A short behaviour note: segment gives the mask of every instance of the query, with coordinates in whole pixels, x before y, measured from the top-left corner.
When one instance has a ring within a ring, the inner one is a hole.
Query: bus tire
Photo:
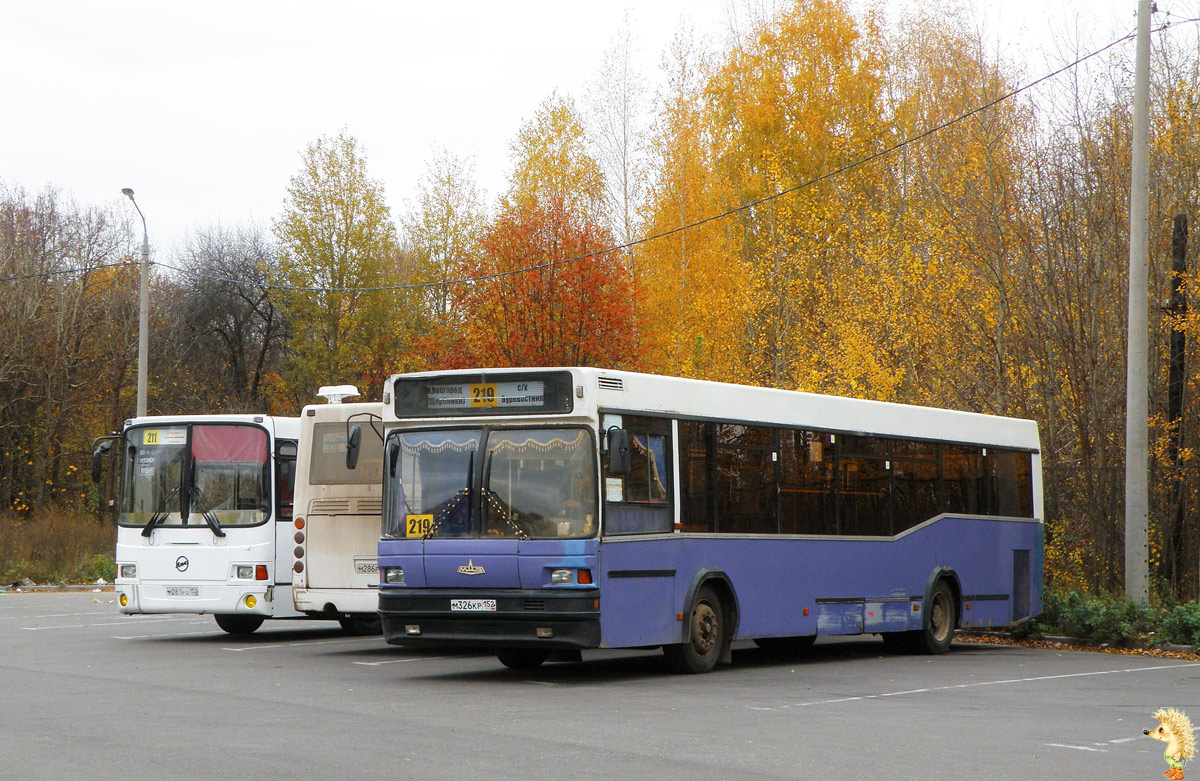
[[[537,668],[545,662],[549,655],[549,649],[531,648],[502,648],[497,650],[496,655],[499,661],[505,666],[511,669],[525,670]]]
[[[688,639],[685,643],[663,646],[664,656],[671,671],[683,674],[709,673],[716,665],[725,649],[727,640],[726,621],[720,599],[714,589],[706,585],[699,589],[689,612]]]
[[[377,616],[370,616],[356,615],[338,619],[340,625],[344,634],[348,636],[364,636],[381,634],[381,619]]]
[[[950,648],[956,629],[956,601],[952,591],[946,580],[942,579],[935,584],[927,604],[923,628],[914,633],[916,653],[939,654],[945,653]]]
[[[221,614],[216,614],[214,617],[218,626],[224,631],[230,634],[243,636],[250,635],[260,627],[264,621],[264,617],[255,615]]]

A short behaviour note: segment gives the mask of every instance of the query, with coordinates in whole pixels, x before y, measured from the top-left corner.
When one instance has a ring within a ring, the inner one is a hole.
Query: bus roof
[[[161,415],[137,417],[125,421],[125,427],[152,425],[181,425],[191,423],[233,423],[254,424],[264,426],[278,438],[297,438],[299,434],[300,418],[248,413],[246,414],[199,414]]]
[[[388,381],[389,390],[396,380],[484,375],[498,380],[509,374],[530,375],[545,372],[570,372],[576,385],[576,397],[583,400],[584,408],[617,412],[660,414],[686,418],[726,420],[848,433],[977,444],[1036,451],[1040,449],[1036,421],[928,407],[615,370],[586,367],[478,369],[436,371],[394,375]]]

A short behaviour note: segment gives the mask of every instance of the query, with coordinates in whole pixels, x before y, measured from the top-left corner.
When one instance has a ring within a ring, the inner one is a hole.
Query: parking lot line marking
[[[115,621],[111,621],[82,624],[61,625],[47,626],[42,627],[26,626],[21,628],[28,631],[39,631],[72,628],[86,628],[110,626],[129,626],[130,622],[127,618]],[[142,624],[159,623],[175,621],[178,619],[166,618],[161,619],[146,619],[140,620],[136,623]]]
[[[1103,753],[1108,753],[1105,749],[1094,748],[1092,747],[1053,743],[1047,743],[1046,746],[1053,747]]]
[[[49,618],[68,617],[75,617],[89,615],[95,615],[101,611],[87,611],[83,612],[51,614],[46,614],[31,616],[24,616],[17,614],[0,616],[0,620],[6,620],[24,618],[28,620],[37,620]]]
[[[373,662],[364,662],[358,661],[352,662],[352,664],[366,666],[379,666],[391,664],[418,661],[442,660],[451,658],[453,657],[414,657],[410,658],[398,659]]]
[[[895,692],[888,692],[773,706],[747,706],[748,710],[763,711],[780,711],[796,708],[835,704],[844,702],[875,699],[913,694],[926,693],[992,686],[1036,682],[1094,676],[1136,673],[1173,669],[1182,669],[1200,666],[1200,662],[1193,663],[1158,665],[1142,667],[1128,668],[1009,679],[960,684]]]

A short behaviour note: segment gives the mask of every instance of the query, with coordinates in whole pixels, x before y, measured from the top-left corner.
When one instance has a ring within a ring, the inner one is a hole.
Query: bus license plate
[[[199,597],[199,587],[193,586],[180,586],[178,587],[166,587],[165,591],[167,596],[172,597]]]
[[[355,560],[355,569],[357,574],[364,574],[373,575],[378,574],[378,568],[376,560]]]
[[[454,599],[450,600],[450,611],[468,611],[472,612],[491,611],[497,611],[497,602],[493,599]]]

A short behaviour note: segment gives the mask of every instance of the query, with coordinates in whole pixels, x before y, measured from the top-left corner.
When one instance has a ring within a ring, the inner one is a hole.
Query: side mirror
[[[347,438],[346,463],[347,470],[355,470],[358,462],[360,451],[362,432],[361,426],[355,425],[349,429]]]
[[[113,446],[114,439],[105,439],[99,443],[92,455],[92,468],[91,472],[93,481],[98,484],[101,481],[103,462],[104,457]]]
[[[608,457],[608,474],[615,476],[627,475],[630,471],[631,465],[629,433],[624,429],[618,428],[610,428],[607,433]]]

